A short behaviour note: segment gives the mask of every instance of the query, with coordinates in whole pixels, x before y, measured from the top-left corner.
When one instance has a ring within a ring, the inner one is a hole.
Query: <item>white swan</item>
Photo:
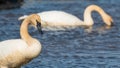
[[[7,40],[0,42],[0,68],[20,68],[21,66],[22,65],[27,63],[34,58],[38,56],[41,50],[41,46],[40,42],[36,39],[31,37],[28,32],[28,28],[29,24],[31,24],[38,27],[39,30],[42,30],[40,29],[41,25],[40,22],[41,22],[40,18],[37,14],[33,14],[29,16],[23,21],[23,22],[21,26],[20,31],[21,39],[15,39]]]
[[[94,24],[93,20],[91,16],[91,12],[93,11],[97,11],[102,17],[102,18],[106,25],[112,26],[110,25],[114,24],[112,23],[113,21],[111,17],[112,16],[110,16],[106,13],[105,13],[103,9],[96,5],[92,5],[88,6],[85,10],[84,15],[84,21],[81,21],[80,19],[73,15],[62,11],[47,11],[39,13],[38,14],[40,17],[41,15],[42,24],[45,24],[43,25],[47,24],[49,26],[79,26],[83,25],[88,26],[92,26]],[[26,15],[20,17],[17,19],[21,20],[26,18],[28,16]]]

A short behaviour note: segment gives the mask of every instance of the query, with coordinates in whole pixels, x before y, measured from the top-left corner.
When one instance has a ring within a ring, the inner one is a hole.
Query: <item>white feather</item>
[[[28,46],[25,41],[24,41],[20,39],[15,39],[11,40],[7,40],[2,42],[0,42],[0,59],[2,59],[7,56],[11,54],[16,51],[20,51],[21,53],[25,53],[26,51],[25,50]]]
[[[81,23],[79,22],[83,22],[79,20],[80,19],[75,16],[71,14],[61,11],[46,11],[44,12],[38,13],[38,14],[41,18],[42,20],[49,23],[49,25],[75,25]]]
[[[40,20],[40,17],[38,15],[34,14],[32,16],[31,14],[29,18],[26,18],[25,22],[24,20],[23,23],[21,25],[20,31],[21,39],[15,39],[7,40],[0,42],[0,68],[6,68],[4,67],[9,68],[20,68],[22,65],[27,63],[34,58],[38,56],[41,50],[41,46],[40,42],[36,39],[31,37],[28,32],[27,30],[29,25],[28,23],[35,24],[36,24],[37,23],[33,21]],[[36,19],[30,19],[34,17]],[[28,21],[32,21],[33,22],[28,22]],[[26,24],[27,22],[27,26]],[[37,25],[33,25],[35,26]]]
[[[76,16],[66,12],[60,11],[46,11],[38,13],[37,14],[42,18],[40,19],[44,22],[42,23],[47,23],[48,26],[91,26],[95,23],[94,22],[92,18],[91,13],[93,11],[97,11],[102,17],[105,24],[110,26],[113,21],[111,17],[111,15],[110,17],[107,13],[106,14],[102,8],[96,5],[91,5],[87,7],[84,12],[84,21],[81,20],[77,17]],[[21,17],[20,16],[19,20],[24,19],[28,16],[26,15],[25,15]]]
[[[67,26],[79,25],[80,23],[81,22],[82,22],[80,19],[73,15],[62,11],[43,11],[45,12],[38,13],[36,13],[40,16],[43,23],[47,23],[47,25],[52,26],[64,26],[69,25]],[[20,17],[17,19],[21,20],[26,18],[28,16],[26,15]]]

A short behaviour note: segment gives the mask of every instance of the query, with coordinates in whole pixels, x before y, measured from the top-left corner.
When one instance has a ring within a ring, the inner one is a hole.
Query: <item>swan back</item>
[[[79,23],[83,21],[79,20],[80,19],[75,16],[71,14],[61,11],[46,11],[44,12],[38,13],[39,16],[41,16],[41,19],[46,22],[47,22],[48,25],[53,26],[59,26],[57,25],[62,26],[72,26],[77,25],[81,24]]]
[[[41,22],[44,27],[44,25],[53,26],[77,26],[81,24],[79,23],[83,22],[77,17],[69,13],[68,13],[61,11],[45,11],[37,14],[41,17],[41,21],[43,22]],[[28,16],[26,15],[19,17],[19,21],[20,20],[24,19]]]

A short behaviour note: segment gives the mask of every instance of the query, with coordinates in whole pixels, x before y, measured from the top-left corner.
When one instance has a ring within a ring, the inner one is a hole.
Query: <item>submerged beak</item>
[[[37,20],[37,26],[38,30],[42,35],[43,33],[41,25],[41,22],[40,24]]]

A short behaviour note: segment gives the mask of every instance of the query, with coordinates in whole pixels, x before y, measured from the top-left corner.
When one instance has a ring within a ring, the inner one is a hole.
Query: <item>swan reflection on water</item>
[[[113,26],[103,25],[105,26],[96,27],[94,28],[93,26],[87,27],[88,26],[83,26],[83,27],[85,30],[85,32],[90,33],[95,32],[93,31],[97,32],[96,31],[99,33],[102,33],[107,30],[111,29]]]

